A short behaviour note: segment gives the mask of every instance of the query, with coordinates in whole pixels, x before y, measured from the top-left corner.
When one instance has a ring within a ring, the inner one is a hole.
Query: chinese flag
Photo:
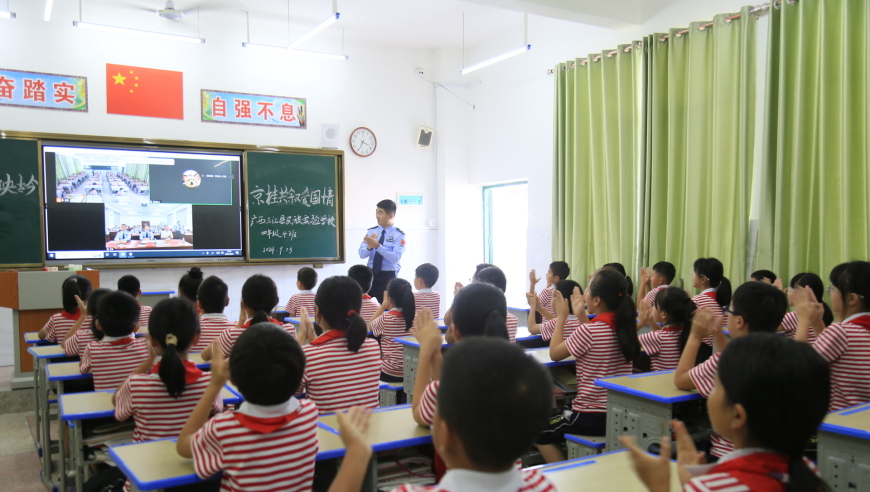
[[[177,119],[183,119],[183,73],[179,72],[122,65],[106,64],[107,102],[107,113]]]

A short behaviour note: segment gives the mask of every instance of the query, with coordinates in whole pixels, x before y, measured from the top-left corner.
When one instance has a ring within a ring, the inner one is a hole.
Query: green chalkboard
[[[42,265],[41,198],[38,140],[0,139],[0,265],[7,266]]]
[[[311,151],[311,153],[257,152],[247,151],[244,157],[246,209],[246,229],[248,262],[288,262],[303,263],[344,261],[343,172],[342,156],[334,151]]]

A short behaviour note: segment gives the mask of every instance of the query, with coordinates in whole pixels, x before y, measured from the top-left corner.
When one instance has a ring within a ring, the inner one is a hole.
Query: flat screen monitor
[[[244,261],[240,175],[241,153],[216,150],[177,150],[62,143],[43,143],[43,179],[45,194],[45,260],[48,265],[77,264],[96,264],[109,265],[212,261],[217,262]]]

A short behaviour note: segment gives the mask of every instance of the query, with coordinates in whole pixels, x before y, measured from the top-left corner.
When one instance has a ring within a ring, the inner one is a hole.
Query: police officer
[[[381,304],[384,300],[383,295],[390,280],[396,277],[400,269],[400,259],[405,250],[404,232],[393,225],[397,204],[388,198],[377,203],[376,214],[378,226],[370,228],[359,249],[360,258],[367,259],[367,265],[374,271],[374,279],[368,295],[376,298]]]
[[[131,240],[131,233],[127,229],[127,225],[122,223],[121,230],[116,234],[115,241],[127,241]]]

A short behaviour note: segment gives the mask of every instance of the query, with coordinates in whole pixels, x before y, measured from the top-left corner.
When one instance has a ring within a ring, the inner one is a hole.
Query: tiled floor
[[[41,464],[39,460],[34,441],[33,424],[33,412],[0,415],[0,478],[3,492],[41,492],[47,489],[40,480]]]

